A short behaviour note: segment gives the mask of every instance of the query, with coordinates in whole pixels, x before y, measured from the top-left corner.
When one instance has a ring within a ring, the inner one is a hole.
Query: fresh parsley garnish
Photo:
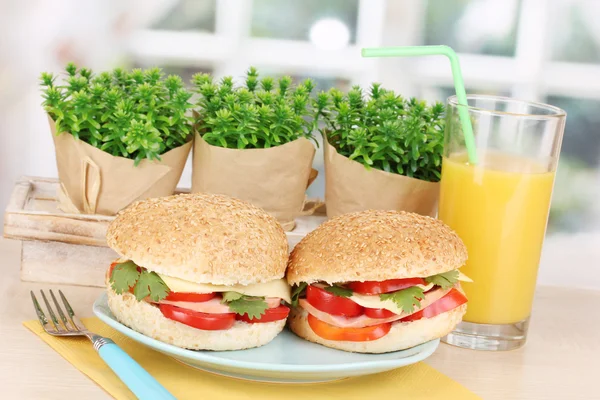
[[[380,294],[379,296],[382,301],[391,300],[396,304],[398,308],[407,313],[412,313],[415,307],[420,307],[421,304],[420,301],[424,297],[424,293],[422,289],[418,286],[414,286],[408,288],[391,293]]]
[[[116,264],[109,279],[112,288],[117,294],[121,294],[127,292],[133,287],[133,293],[139,302],[148,296],[154,301],[157,302],[165,298],[170,291],[168,287],[158,274],[151,272],[139,267],[132,261],[127,261],[123,263]]]
[[[459,276],[458,270],[454,270],[443,273],[424,278],[427,283],[432,283],[435,285],[439,286],[443,289],[448,289],[455,285],[458,280]]]
[[[332,285],[334,286],[330,286],[324,287],[324,290],[337,296],[342,297],[351,297],[353,293],[352,290],[339,286]]]
[[[250,319],[257,318],[264,314],[268,306],[264,298],[264,297],[247,296],[237,292],[230,292],[232,291],[222,293],[222,303],[227,304],[232,312],[241,315],[246,314]]]
[[[391,300],[403,311],[408,313],[412,313],[415,307],[420,307],[421,303],[420,302],[424,297],[424,293],[423,289],[417,286],[413,286],[408,288],[391,293],[381,294],[379,296],[382,301]],[[424,278],[427,283],[431,283],[439,287],[443,290],[448,289],[454,286],[458,280],[459,274],[458,270],[454,270]]]
[[[138,281],[134,288],[134,294],[139,302],[148,296],[155,302],[157,302],[167,297],[169,293],[169,289],[165,283],[158,274],[144,270],[141,273]]]
[[[130,288],[134,286],[140,277],[140,273],[136,264],[131,261],[127,261],[123,263],[116,264],[109,279],[112,288],[117,294],[121,294],[127,292]]]
[[[301,283],[294,287],[291,294],[291,298],[292,302],[291,305],[295,307],[298,306],[299,299],[304,293],[305,292],[308,285],[306,282],[301,282]]]

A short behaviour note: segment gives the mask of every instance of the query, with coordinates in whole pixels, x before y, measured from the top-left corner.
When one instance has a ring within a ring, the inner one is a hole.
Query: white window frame
[[[359,0],[356,44],[338,51],[323,51],[306,41],[249,37],[252,12],[252,0],[216,0],[215,32],[183,32],[145,29],[136,32],[128,43],[129,52],[135,60],[147,63],[155,62],[210,67],[216,77],[228,75],[241,76],[250,64],[259,67],[284,69],[293,73],[332,76],[348,79],[353,83],[366,84],[382,80],[387,86],[404,88],[405,95],[418,95],[440,86],[454,86],[448,62],[437,62],[424,58],[404,62],[392,59],[362,59],[359,49],[366,47],[415,44],[421,41],[423,17],[426,2],[421,0]],[[571,97],[600,99],[600,65],[551,61],[547,57],[548,42],[552,39],[549,17],[551,7],[557,0],[522,0],[517,35],[515,57],[507,57],[459,53],[464,79],[471,87],[495,88],[510,92],[513,97],[542,101],[550,94]]]

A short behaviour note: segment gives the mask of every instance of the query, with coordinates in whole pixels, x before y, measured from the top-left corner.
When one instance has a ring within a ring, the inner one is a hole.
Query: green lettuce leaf
[[[334,285],[332,286],[328,286],[324,288],[324,290],[337,296],[342,297],[351,297],[353,293],[352,290],[340,286],[336,286]]]
[[[306,282],[301,282],[301,283],[294,287],[291,294],[291,298],[292,302],[291,304],[294,308],[298,306],[299,299],[305,292],[308,285]]]

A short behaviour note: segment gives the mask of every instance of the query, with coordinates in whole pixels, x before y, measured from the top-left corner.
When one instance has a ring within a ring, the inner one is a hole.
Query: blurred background
[[[416,96],[431,101],[444,101],[454,90],[448,61],[437,57],[406,60],[392,59],[366,60],[360,58],[360,48],[370,46],[448,44],[458,51],[468,92],[504,95],[548,103],[566,109],[568,116],[540,275],[540,283],[600,287],[600,271],[596,268],[600,257],[600,20],[600,0],[169,0],[0,0],[0,207],[4,209],[15,180],[22,175],[56,177],[53,146],[38,87],[38,77],[41,71],[59,72],[70,61],[99,70],[120,66],[131,67],[158,66],[187,80],[198,71],[241,77],[251,64],[264,74],[289,75],[297,79],[313,77],[321,90],[333,86],[346,90],[352,85],[379,82],[407,97]],[[322,174],[309,190],[310,197],[323,197],[324,185],[321,152],[315,157],[315,166]],[[188,165],[179,185],[189,188],[191,173]]]

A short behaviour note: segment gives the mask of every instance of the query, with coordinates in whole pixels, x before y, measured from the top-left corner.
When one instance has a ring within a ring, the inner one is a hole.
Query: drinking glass
[[[558,161],[566,117],[566,113],[558,107],[496,96],[472,95],[467,97],[467,105],[459,105],[455,95],[448,99],[438,218],[455,230],[467,247],[468,261],[461,271],[474,281],[461,284],[469,300],[463,322],[443,340],[447,343],[467,348],[483,350],[507,350],[520,347],[525,343],[532,306],[540,257],[546,229],[556,169]],[[458,111],[462,107],[466,108],[472,123],[477,155],[476,164],[469,161]]]

